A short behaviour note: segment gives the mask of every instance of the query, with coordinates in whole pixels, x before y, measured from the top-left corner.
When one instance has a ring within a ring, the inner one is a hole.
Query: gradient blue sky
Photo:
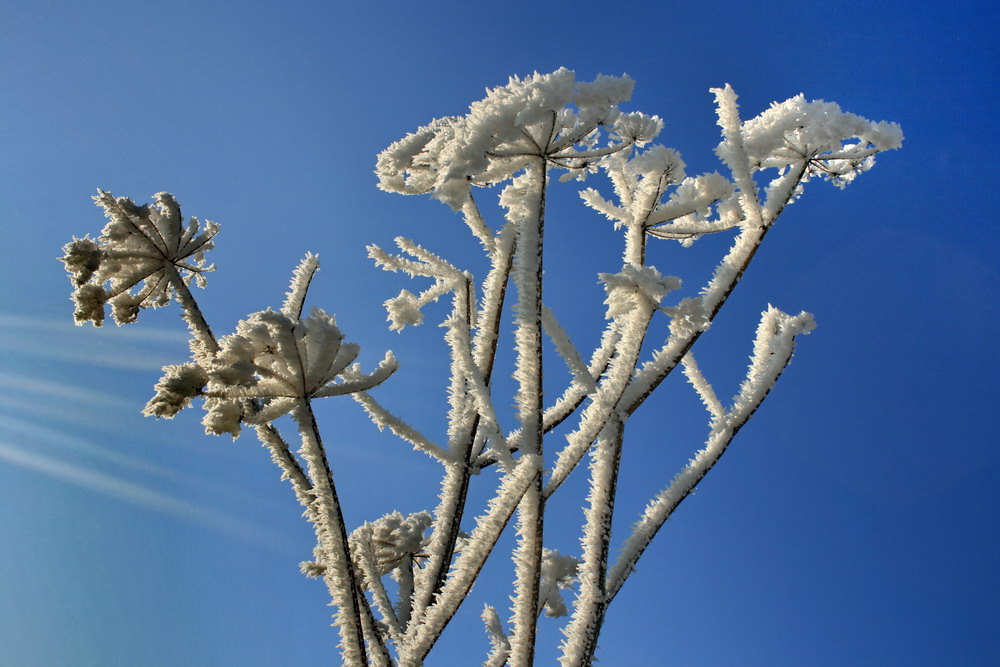
[[[138,415],[163,365],[186,359],[184,328],[171,309],[145,313],[137,327],[73,328],[68,281],[55,258],[70,237],[99,232],[103,218],[89,200],[97,187],[143,201],[162,189],[175,193],[186,213],[222,223],[203,307],[220,334],[249,312],[280,303],[290,271],[308,249],[324,262],[310,300],[332,312],[370,364],[394,348],[404,367],[380,395],[401,414],[439,434],[445,357],[433,325],[396,335],[386,330],[381,302],[414,284],[372,268],[363,246],[404,234],[455,260],[475,246],[442,204],[377,191],[372,170],[377,152],[434,117],[459,113],[507,76],[570,67],[582,78],[627,72],[638,82],[630,108],[664,117],[663,143],[681,150],[691,174],[720,168],[711,150],[719,141],[709,88],[732,82],[747,118],[796,93],[839,102],[848,112],[901,123],[907,142],[843,192],[817,182],[785,214],[709,337],[700,359],[726,397],[736,390],[758,314],[768,304],[815,313],[820,328],[802,341],[789,372],[719,465],[672,519],[610,611],[599,655],[605,665],[988,665],[1000,663],[1000,561],[996,408],[998,105],[997,9],[992,2],[446,2],[90,2],[49,1],[0,3],[0,227],[8,241],[0,279],[0,665],[303,665],[338,661],[322,584],[300,577],[296,563],[311,556],[312,534],[266,454],[249,435],[236,442],[202,435],[197,410],[160,423]],[[331,399],[319,411],[352,526],[395,508],[408,513],[430,506],[437,490],[434,464],[372,428],[351,400]],[[566,187],[550,206],[549,301],[586,348],[604,312],[594,274],[620,266],[615,234]],[[623,527],[702,442],[702,414],[691,391],[675,380],[631,426],[619,523]],[[505,607],[508,563],[500,562],[466,618],[457,619],[431,665],[475,665],[487,647],[477,616],[483,600]],[[690,250],[661,245],[656,265],[697,285],[722,247],[706,240]],[[579,498],[553,507],[552,546],[572,552]],[[556,624],[544,619],[543,633],[551,642]]]

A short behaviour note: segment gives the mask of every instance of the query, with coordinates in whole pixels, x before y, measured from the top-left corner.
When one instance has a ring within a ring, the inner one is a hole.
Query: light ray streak
[[[128,455],[112,448],[99,445],[84,437],[55,428],[0,414],[0,432],[8,434],[8,441],[19,440],[23,448],[35,450],[39,447],[55,447],[116,465],[129,470],[143,473],[166,481],[209,490],[217,495],[222,494],[245,505],[270,506],[263,499],[238,488],[223,486],[206,477],[200,477],[157,464],[143,458]],[[123,435],[134,437],[134,429],[114,429],[118,432],[116,437]],[[114,434],[113,430],[105,427],[100,430]],[[143,445],[149,445],[148,438],[143,438]],[[139,448],[140,453],[145,448]]]
[[[79,404],[81,403],[104,408],[131,409],[135,407],[132,401],[118,395],[94,389],[77,387],[65,381],[56,381],[41,379],[22,374],[17,374],[0,372],[0,387],[17,393],[33,393],[42,395],[48,401],[55,398]]]
[[[176,516],[223,533],[228,534],[280,553],[285,551],[279,545],[292,543],[289,537],[261,524],[214,509],[207,508],[114,476],[24,450],[0,439],[0,459],[16,466],[138,506]]]
[[[35,317],[5,313],[0,313],[0,328],[23,329],[34,333],[40,330],[63,332],[67,333],[72,332],[74,336],[87,335],[88,333],[93,337],[100,336],[101,340],[114,339],[136,341],[186,342],[190,336],[182,329],[177,330],[146,326],[137,328],[133,327],[125,328],[107,327],[98,332],[92,328],[78,327],[72,321],[71,316],[64,319],[59,319]]]

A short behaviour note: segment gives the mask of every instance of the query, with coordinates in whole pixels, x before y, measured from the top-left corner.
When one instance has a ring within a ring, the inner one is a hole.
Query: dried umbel
[[[155,195],[153,205],[138,205],[126,197],[117,198],[101,190],[94,200],[109,220],[98,239],[76,238],[63,248],[65,255],[61,258],[76,288],[72,296],[77,305],[74,317],[78,325],[89,321],[99,327],[105,319],[105,304],[111,304],[113,317],[118,325],[134,322],[141,308],[165,306],[180,283],[206,286],[205,273],[215,268],[205,264],[204,254],[215,246],[212,240],[219,228],[211,221],[200,222],[193,217],[184,226],[179,205],[172,195],[162,192]]]
[[[264,425],[291,411],[303,400],[347,394],[369,389],[385,380],[398,367],[390,351],[374,372],[366,374],[353,364],[360,352],[359,345],[344,342],[334,317],[319,308],[313,308],[308,317],[301,317],[307,288],[319,266],[317,256],[310,254],[300,263],[293,277],[291,289],[281,311],[267,310],[254,313],[237,324],[235,333],[221,338],[215,348],[194,345],[194,363],[164,367],[165,374],[156,386],[157,392],[143,412],[150,416],[171,418],[197,396],[203,397],[206,413],[203,423],[208,433],[218,435],[226,433],[238,438],[241,423]]]

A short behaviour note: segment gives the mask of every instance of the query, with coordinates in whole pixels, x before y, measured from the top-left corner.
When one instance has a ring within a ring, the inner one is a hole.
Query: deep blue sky
[[[475,246],[446,206],[378,191],[372,171],[377,152],[436,116],[459,114],[507,76],[570,67],[583,79],[625,72],[638,82],[629,109],[659,114],[667,124],[660,141],[681,151],[692,174],[721,168],[711,151],[719,141],[709,88],[732,82],[746,118],[800,91],[871,119],[899,121],[907,141],[843,192],[817,182],[783,216],[699,356],[723,397],[735,393],[759,311],[768,305],[815,313],[820,328],[802,341],[790,370],[720,464],[676,514],[611,609],[599,655],[607,665],[987,665],[1000,663],[998,445],[995,424],[997,307],[997,10],[989,2],[713,2],[669,2],[340,2],[30,2],[0,4],[0,225],[8,241],[0,282],[0,665],[292,665],[337,662],[323,585],[300,577],[296,563],[310,557],[311,531],[263,450],[248,435],[236,442],[202,435],[197,410],[160,423],[138,415],[163,365],[186,359],[184,329],[172,310],[145,313],[137,328],[74,329],[67,280],[55,258],[72,235],[97,234],[104,219],[89,199],[98,187],[143,201],[162,189],[175,193],[185,212],[223,225],[203,305],[220,334],[248,313],[280,303],[293,265],[309,249],[324,261],[311,301],[334,313],[369,365],[394,348],[404,367],[380,395],[406,417],[439,435],[445,358],[433,325],[396,335],[386,330],[381,302],[414,284],[372,268],[363,246],[404,234],[456,261]],[[371,427],[351,400],[331,399],[320,412],[352,526],[395,508],[408,513],[433,504],[436,466]],[[577,203],[567,186],[550,207],[549,302],[586,348],[603,315],[595,274],[620,265],[608,222]],[[702,442],[701,412],[690,390],[675,380],[631,426],[619,523],[623,526]],[[487,645],[477,617],[483,601],[505,607],[505,561],[430,664],[477,664]],[[689,250],[660,245],[656,265],[697,285],[723,248],[706,240]],[[579,498],[555,506],[551,545],[572,552]]]

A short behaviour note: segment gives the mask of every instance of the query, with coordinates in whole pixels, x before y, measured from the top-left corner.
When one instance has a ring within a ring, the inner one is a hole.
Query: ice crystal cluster
[[[369,373],[356,363],[361,348],[346,341],[333,316],[316,307],[304,316],[304,301],[319,261],[309,254],[296,270],[282,308],[252,313],[230,334],[216,339],[189,287],[204,286],[205,256],[219,227],[192,218],[185,227],[175,198],[163,192],[143,207],[101,191],[96,199],[110,220],[98,239],[73,239],[62,258],[75,286],[76,322],[101,324],[108,303],[118,324],[134,323],[141,309],[177,301],[192,334],[192,360],[165,368],[144,413],[168,419],[200,400],[207,433],[237,435],[251,427],[293,488],[317,537],[312,559],[302,563],[303,573],[323,580],[331,596],[343,662],[349,665],[421,665],[464,602],[504,531],[514,523],[513,578],[509,616],[488,604],[481,613],[489,646],[482,664],[526,666],[533,662],[544,617],[564,618],[561,663],[567,667],[592,664],[607,609],[664,523],[724,453],[735,435],[762,403],[791,359],[796,338],[815,327],[810,314],[791,315],[769,305],[761,316],[744,381],[731,401],[722,400],[695,360],[694,347],[713,322],[778,218],[816,176],[842,187],[873,166],[876,154],[901,146],[902,132],[894,123],[871,122],[828,103],[795,96],[744,122],[732,87],[713,89],[723,141],[714,149],[726,172],[689,175],[679,152],[654,142],[665,126],[659,117],[618,108],[630,98],[634,82],[626,76],[580,81],[567,69],[510,80],[471,105],[467,114],[436,119],[386,148],[377,158],[378,186],[387,192],[429,196],[446,204],[478,240],[488,269],[482,277],[403,236],[396,239],[396,250],[368,247],[376,266],[409,275],[416,284],[385,300],[390,330],[423,324],[427,304],[444,298],[450,305],[440,327],[450,356],[446,435],[437,441],[412,426],[368,392],[391,377],[398,364],[390,351]],[[315,399],[350,395],[375,423],[441,464],[437,506],[408,516],[395,512],[348,530],[312,405]],[[548,190],[601,173],[611,187],[581,189],[581,201],[623,233],[621,265],[594,267],[607,299],[592,306],[592,317],[605,327],[597,344],[581,349],[558,319],[581,304],[546,303],[544,278],[559,267],[548,260]],[[683,468],[650,493],[648,505],[624,534],[611,534],[623,455],[626,422],[677,367],[707,410],[706,439]],[[655,266],[664,241],[689,246],[706,234],[724,234],[732,240],[708,281],[693,291]],[[562,553],[546,546],[546,503],[572,474],[588,477],[576,553]],[[542,368],[564,366],[569,378],[562,392],[542,394]],[[494,369],[501,338],[513,328],[514,369]],[[504,409],[512,400],[493,387],[496,371],[514,376],[513,417]],[[498,191],[501,215],[488,220],[476,199]],[[295,448],[274,423],[289,414],[299,433]],[[471,485],[487,485],[485,509],[469,506]]]

